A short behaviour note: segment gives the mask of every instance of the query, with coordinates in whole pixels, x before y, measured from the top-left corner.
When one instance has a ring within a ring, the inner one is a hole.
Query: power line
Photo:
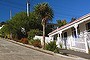
[[[58,8],[62,7],[61,9],[69,9],[71,11],[76,11],[77,9],[64,6],[59,5],[61,6],[58,7],[58,6],[54,8]],[[76,12],[82,12],[87,10],[82,10],[80,9]],[[89,10],[90,10],[90,9],[89,8]]]
[[[60,15],[58,15],[53,18],[64,18],[64,19],[68,18],[72,18],[72,16]],[[80,17],[75,17],[78,18]]]
[[[64,13],[56,12],[55,16],[56,15],[62,15],[69,16],[73,16],[78,17],[76,16],[81,16],[81,15],[69,14],[67,14],[63,12]]]
[[[8,8],[9,7],[16,8],[21,10],[22,9],[23,10],[25,8],[22,8],[10,5],[0,2],[1,5],[4,6]]]
[[[75,11],[71,12],[73,11],[67,11],[63,10],[62,12],[62,10],[56,11],[54,8],[53,10],[54,12],[61,13],[67,13],[71,14],[69,13],[80,16],[82,14],[77,14],[77,11],[73,12]],[[79,12],[78,11],[78,13],[79,13]]]
[[[0,0],[1,1],[5,3],[5,2],[13,5],[17,5],[18,7],[18,5],[22,7],[23,7],[24,4],[14,2],[7,0],[9,1],[5,0]]]
[[[26,8],[22,8],[17,6],[13,4],[7,3],[5,3],[0,0],[0,4],[4,6],[6,6],[14,8],[22,9],[22,10]]]

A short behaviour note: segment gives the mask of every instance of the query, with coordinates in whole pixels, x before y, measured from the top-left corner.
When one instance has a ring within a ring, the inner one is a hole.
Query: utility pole
[[[12,19],[12,13],[10,9],[10,19]]]
[[[29,16],[30,7],[30,3],[29,0],[27,0],[27,16]]]
[[[10,19],[12,19],[12,11],[10,9]],[[11,32],[10,33],[10,39],[12,39],[12,32]],[[10,28],[10,32],[11,30]]]

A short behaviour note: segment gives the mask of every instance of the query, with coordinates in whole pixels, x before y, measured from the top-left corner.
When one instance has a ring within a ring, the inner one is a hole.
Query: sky
[[[56,23],[56,20],[64,20],[64,19],[68,21],[66,22],[70,22],[70,21],[72,17],[79,18],[84,15],[89,13],[90,11],[90,0],[30,0],[30,11],[32,11],[34,6],[39,3],[47,2],[50,6],[52,9],[54,13],[54,17],[52,22],[55,23]],[[12,16],[13,16],[17,13],[24,11],[26,12],[26,1],[28,0],[0,0],[0,22],[9,20],[10,18],[10,9],[12,12]]]

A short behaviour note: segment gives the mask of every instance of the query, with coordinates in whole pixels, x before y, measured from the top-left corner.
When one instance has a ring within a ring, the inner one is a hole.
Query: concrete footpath
[[[89,55],[90,56],[89,54],[84,55],[84,53],[81,54],[81,53],[73,51],[67,50],[61,50],[61,52],[71,54],[69,55],[71,56],[67,56],[60,54],[54,53],[50,51],[45,50],[37,48],[38,47],[34,47],[30,45],[25,44],[11,40],[7,39],[4,40],[6,40],[13,43],[23,46],[25,46],[25,47],[33,49],[47,54],[55,56],[66,57],[64,58],[75,60],[87,60],[88,59],[89,60],[90,59]],[[71,52],[72,53],[70,53],[70,52]],[[74,57],[74,55],[75,55],[75,56]],[[84,56],[84,57],[83,58],[83,56]]]
[[[59,51],[61,52],[74,55],[77,56],[87,59],[90,59],[90,54],[85,53],[76,51],[71,50],[67,50],[63,49]]]

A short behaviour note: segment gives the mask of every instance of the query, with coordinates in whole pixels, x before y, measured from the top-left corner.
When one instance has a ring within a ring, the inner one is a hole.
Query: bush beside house
[[[41,31],[38,29],[33,29],[29,31],[28,34],[28,38],[29,44],[35,46],[33,47],[37,47],[41,48],[42,47],[41,44],[41,40],[39,39],[32,39],[36,36],[34,35],[42,35],[42,31]]]
[[[45,49],[56,53],[59,53],[59,50],[57,46],[55,41],[51,41],[51,42],[46,44]]]
[[[42,35],[42,31],[41,31],[38,29],[33,29],[29,31],[28,34],[28,38],[29,40],[34,38],[35,35]]]

